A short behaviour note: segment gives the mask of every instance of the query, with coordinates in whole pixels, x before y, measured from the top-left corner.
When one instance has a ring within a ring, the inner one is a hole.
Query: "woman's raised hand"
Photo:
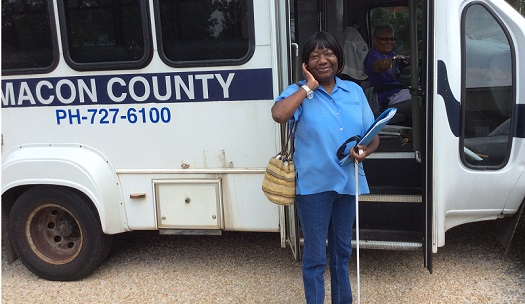
[[[306,63],[303,63],[302,66],[302,72],[304,77],[306,81],[306,85],[313,91],[317,88],[319,84],[312,74],[307,68],[307,67]]]

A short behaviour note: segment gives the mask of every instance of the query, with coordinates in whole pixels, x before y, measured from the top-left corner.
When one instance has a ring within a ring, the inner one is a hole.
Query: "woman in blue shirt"
[[[344,68],[344,52],[334,36],[326,32],[317,32],[305,43],[302,54],[302,70],[305,80],[286,88],[276,100],[272,110],[272,117],[276,122],[283,123],[290,120],[298,123],[295,138],[294,160],[297,174],[296,194],[296,204],[304,238],[304,248],[302,265],[304,286],[307,303],[323,303],[325,294],[324,285],[324,273],[327,262],[326,251],[326,241],[328,238],[328,251],[330,258],[331,292],[332,303],[352,303],[352,296],[349,277],[349,265],[351,254],[352,227],[355,217],[355,178],[353,165],[340,166],[336,152],[340,145],[350,137],[357,135],[362,136],[375,119],[362,89],[352,81],[345,81],[336,76]],[[376,136],[368,146],[359,146],[361,153],[357,153],[350,148],[351,157],[361,162],[369,155],[376,150],[380,139]],[[363,171],[359,175],[359,194],[370,192]]]

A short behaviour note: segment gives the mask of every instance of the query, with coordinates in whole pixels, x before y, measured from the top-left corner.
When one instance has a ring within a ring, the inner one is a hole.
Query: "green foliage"
[[[396,40],[394,51],[400,54],[409,54],[409,27],[410,23],[409,16],[409,10],[407,6],[399,6],[395,7],[380,7],[372,10],[370,15],[371,19],[372,32],[377,25],[386,23],[391,24],[394,29]],[[420,17],[420,13],[418,10],[418,15]]]
[[[519,12],[523,15],[525,14],[525,0],[506,0],[506,2],[507,2],[511,5]]]

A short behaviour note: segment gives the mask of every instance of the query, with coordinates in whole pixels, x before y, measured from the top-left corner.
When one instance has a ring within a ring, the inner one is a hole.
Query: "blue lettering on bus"
[[[112,75],[101,75],[55,78],[38,78],[2,80],[1,89],[2,108],[19,107],[54,106],[71,106],[105,104],[105,105],[126,104],[219,101],[261,100],[273,99],[273,85],[271,68],[264,69],[234,70],[191,73],[163,73]],[[67,113],[68,118],[77,119],[76,113]],[[57,119],[66,114],[57,111]]]
[[[101,125],[122,123],[135,124],[144,124],[151,123],[155,124],[160,123],[170,123],[172,115],[170,108],[166,107],[159,108],[154,106],[149,107],[141,107],[139,108],[131,107],[126,110],[122,110],[116,107],[77,108],[66,108],[68,109],[59,108],[55,110],[56,124],[59,125],[68,125],[101,124]]]

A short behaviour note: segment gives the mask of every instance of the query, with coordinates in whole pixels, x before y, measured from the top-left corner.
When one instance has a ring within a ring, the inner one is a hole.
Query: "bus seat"
[[[364,40],[361,35],[356,28],[349,26],[344,30],[342,47],[343,47],[345,59],[345,65],[342,74],[349,76],[352,81],[359,83],[364,80],[368,78],[363,64],[369,49],[367,44]]]
[[[369,81],[364,81],[360,84],[368,101],[370,107],[376,118],[385,110],[380,107],[379,102],[377,96],[377,92],[384,90],[391,89],[398,86],[391,85],[379,86],[370,86]],[[402,108],[404,110],[406,101],[400,103],[388,107]],[[402,115],[402,113],[407,111],[399,111],[395,114],[399,118],[406,118],[407,116],[406,114]],[[400,119],[396,119],[395,116],[390,122],[391,125],[394,122],[400,121]],[[399,88],[407,88],[401,85],[400,84]]]

